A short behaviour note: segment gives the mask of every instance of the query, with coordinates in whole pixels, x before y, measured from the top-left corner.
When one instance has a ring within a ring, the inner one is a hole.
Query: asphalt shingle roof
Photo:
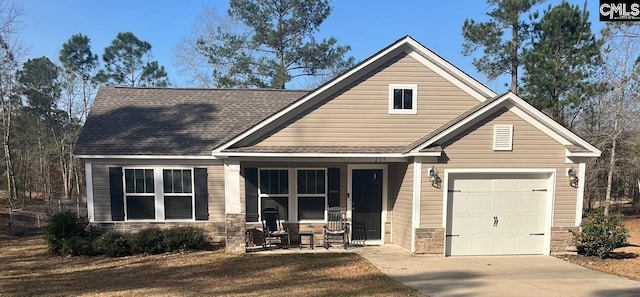
[[[195,89],[161,88],[101,87],[97,94],[88,118],[77,143],[75,151],[75,155],[210,155],[212,149],[241,133],[305,95],[307,91],[274,90],[264,89]]]
[[[250,147],[243,147],[228,149],[226,149],[222,152],[238,152],[265,153],[398,153],[402,151],[403,147],[401,146],[252,146]]]

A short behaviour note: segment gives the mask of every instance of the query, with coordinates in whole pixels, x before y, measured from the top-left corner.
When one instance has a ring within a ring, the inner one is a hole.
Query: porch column
[[[416,231],[420,226],[420,216],[421,210],[420,208],[421,202],[422,166],[422,161],[415,157],[413,165],[413,191],[412,216],[411,239],[411,252],[415,254],[416,248]]]
[[[225,223],[226,245],[226,250],[228,253],[239,254],[246,252],[245,239],[245,215],[242,211],[240,199],[240,163],[236,160],[226,159],[224,162],[224,177],[225,199]]]
[[[86,158],[85,163],[85,174],[86,182],[85,180],[87,199],[87,206],[88,222],[94,222],[94,216],[93,193],[93,189],[92,168],[92,164],[90,160]]]
[[[586,164],[584,160],[580,160],[578,168],[578,181],[576,210],[575,225],[580,226],[582,219],[584,199],[585,176],[586,168]]]

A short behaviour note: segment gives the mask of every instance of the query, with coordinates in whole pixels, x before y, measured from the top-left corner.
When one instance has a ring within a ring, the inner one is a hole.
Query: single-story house
[[[572,234],[581,223],[586,158],[599,157],[602,152],[511,93],[497,94],[407,35],[386,47],[338,77],[311,91],[256,89],[209,89],[100,87],[74,153],[85,163],[89,220],[94,226],[126,232],[149,226],[191,225],[201,227],[212,240],[225,242],[228,252],[245,252],[245,230],[260,227],[261,211],[267,207],[276,207],[295,238],[297,231],[315,231],[319,243],[329,207],[344,206],[353,230],[368,244],[395,244],[417,254],[464,255],[547,254],[569,252],[573,249]]]

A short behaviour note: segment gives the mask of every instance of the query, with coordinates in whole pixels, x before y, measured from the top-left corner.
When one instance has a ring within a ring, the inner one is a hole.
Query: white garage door
[[[499,255],[522,254],[540,254],[544,253],[545,231],[545,218],[548,196],[548,178],[531,175],[489,176],[483,174],[482,178],[471,176],[464,176],[454,177],[449,183],[447,208],[446,255]]]

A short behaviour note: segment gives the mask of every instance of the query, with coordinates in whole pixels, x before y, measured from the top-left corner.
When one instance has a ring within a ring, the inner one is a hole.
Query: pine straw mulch
[[[624,247],[616,249],[610,258],[602,259],[598,257],[588,257],[577,255],[563,256],[559,256],[559,258],[584,267],[591,269],[621,276],[636,280],[640,280],[640,216],[628,217],[623,224],[628,228],[629,232],[628,245]]]
[[[135,256],[119,258],[97,257],[60,257],[47,255],[45,241],[40,237],[12,237],[0,234],[0,296],[59,296],[63,295],[82,296],[423,296],[418,292],[398,283],[381,273],[371,264],[358,255],[348,253],[324,254],[249,254],[240,256],[227,254],[221,251],[205,251],[145,256]]]

